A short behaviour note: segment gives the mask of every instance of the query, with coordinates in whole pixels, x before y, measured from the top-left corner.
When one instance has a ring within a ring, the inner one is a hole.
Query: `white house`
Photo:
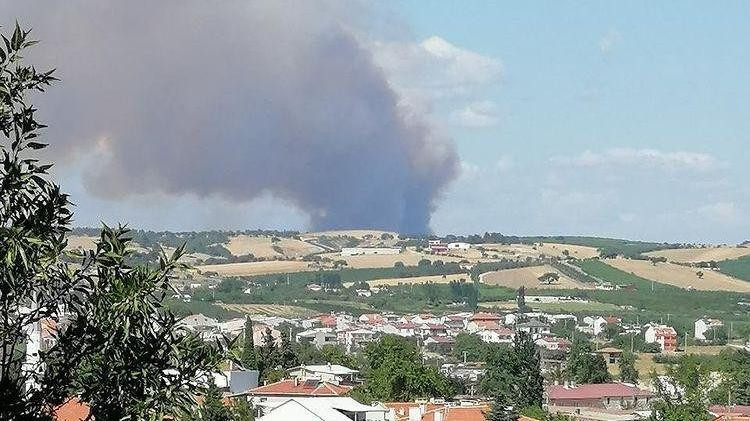
[[[678,343],[677,342],[677,333],[673,327],[662,325],[650,325],[643,335],[646,343],[658,343],[662,352],[673,352],[677,350]]]
[[[314,328],[298,333],[295,340],[299,343],[309,343],[320,349],[327,345],[337,345],[337,336],[331,328]]]
[[[467,250],[471,248],[471,246],[469,243],[459,242],[455,242],[451,243],[447,243],[449,244],[447,246],[449,250]]]
[[[717,329],[722,328],[724,325],[722,321],[717,319],[702,318],[695,321],[694,328],[694,336],[696,340],[700,340],[704,341],[713,339],[713,335],[711,331]],[[708,337],[706,337],[706,333],[709,333]]]
[[[353,384],[359,382],[358,377],[359,371],[341,365],[331,364],[330,363],[323,365],[303,365],[286,370],[291,378],[296,378],[303,381],[313,379],[330,383],[339,384]]]
[[[267,407],[265,415],[259,418],[258,421],[281,421],[298,420],[321,421],[350,421],[354,420],[363,421],[385,421],[389,410],[384,407],[363,405],[349,397],[332,397],[330,398],[297,398],[289,399],[272,408]]]

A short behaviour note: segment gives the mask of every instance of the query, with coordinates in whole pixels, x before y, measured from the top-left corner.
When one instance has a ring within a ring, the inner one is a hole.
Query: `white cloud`
[[[552,162],[561,166],[584,167],[627,166],[641,166],[667,170],[690,170],[705,171],[715,168],[717,164],[715,158],[710,154],[680,151],[666,152],[653,149],[614,148],[599,152],[587,150],[577,156],[570,157],[560,156],[551,158]]]
[[[717,222],[732,222],[738,220],[741,214],[740,210],[734,202],[718,202],[702,206],[698,210],[698,214]]]
[[[621,41],[622,37],[618,31],[614,29],[610,29],[599,41],[599,47],[600,51],[604,54],[610,54],[613,50],[616,45]]]
[[[455,45],[438,36],[432,36],[420,42],[398,41],[383,41],[371,40],[368,44],[376,62],[384,71],[393,88],[400,94],[403,104],[421,112],[429,113],[435,101],[453,101],[463,99],[477,100],[487,86],[497,82],[502,74],[502,65],[499,60]]]
[[[465,108],[453,111],[451,115],[452,120],[457,124],[464,127],[477,128],[490,127],[496,125],[499,121],[498,110],[496,104],[490,101],[480,101],[469,104]]]

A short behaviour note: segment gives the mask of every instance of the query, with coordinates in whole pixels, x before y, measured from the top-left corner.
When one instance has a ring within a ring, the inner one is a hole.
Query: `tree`
[[[233,416],[234,421],[254,421],[255,419],[253,406],[244,396],[234,400],[232,410],[234,417]]]
[[[281,345],[279,351],[279,358],[281,366],[286,369],[294,367],[298,365],[299,361],[295,352],[294,351],[288,334],[282,334]]]
[[[696,274],[699,279],[702,279],[704,276],[704,272],[702,271],[698,271]]]
[[[260,348],[258,366],[260,373],[260,378],[266,380],[271,371],[277,368],[280,364],[280,356],[275,343],[275,339],[270,328],[266,328],[263,334],[263,342]]]
[[[524,332],[518,332],[515,337],[513,351],[514,354],[515,366],[513,371],[517,381],[517,395],[514,401],[517,408],[523,408],[536,406],[541,407],[543,400],[544,389],[539,356],[532,337]]]
[[[568,378],[579,383],[605,383],[610,381],[611,377],[608,372],[606,362],[602,356],[597,354],[592,354],[591,344],[585,339],[580,337],[576,337],[571,347],[571,351],[568,360],[568,364],[566,369]]]
[[[656,373],[652,373],[652,382],[656,400],[652,406],[652,414],[650,420],[655,421],[676,421],[691,420],[702,421],[709,420],[708,406],[709,402],[708,395],[710,389],[707,371],[694,361],[682,357],[677,367],[670,366],[667,370],[666,376],[660,378]]]
[[[36,109],[25,101],[29,91],[43,91],[54,79],[51,72],[39,72],[23,63],[21,52],[35,43],[18,25],[0,49],[0,214],[0,338],[0,419],[50,419],[51,409],[75,394],[91,407],[91,415],[99,419],[157,419],[166,414],[181,416],[192,412],[196,405],[194,395],[204,390],[199,380],[218,364],[222,353],[181,329],[176,318],[164,305],[164,299],[172,294],[169,279],[184,251],[182,245],[169,258],[162,252],[155,267],[130,267],[127,262],[132,260],[127,229],[104,227],[94,249],[72,256],[77,266],[70,267],[62,259],[72,215],[68,198],[48,177],[49,164],[42,164],[29,154],[48,145],[39,141],[43,125],[35,120]],[[33,333],[43,321],[58,326],[63,312],[69,326],[55,330],[57,342],[42,352],[26,345],[29,333]]]
[[[543,284],[552,284],[558,281],[559,279],[559,274],[554,272],[550,272],[542,275],[538,277],[539,282]]]
[[[623,352],[620,358],[619,365],[620,375],[620,379],[622,382],[636,384],[638,381],[639,374],[635,367],[636,355],[630,352]]]
[[[368,362],[365,372],[366,381],[365,386],[356,392],[362,399],[371,400],[410,401],[416,398],[433,397],[444,397],[452,394],[449,382],[435,368],[424,365],[419,350],[405,338],[394,335],[385,335],[379,341],[368,344],[364,353]]]
[[[253,370],[258,369],[258,361],[254,341],[253,324],[251,319],[248,315],[245,322],[244,333],[243,347],[241,355],[241,362],[243,367],[247,370]]]
[[[455,342],[452,350],[453,356],[457,359],[462,361],[464,360],[473,362],[486,361],[489,347],[478,335],[465,332],[460,332],[455,338]]]
[[[495,395],[490,412],[485,414],[485,419],[488,421],[516,421],[518,418],[518,414],[507,399],[505,395],[501,393]]]
[[[199,411],[198,414],[197,420],[204,421],[232,421],[233,419],[231,411],[222,401],[222,396],[220,390],[212,383],[204,397],[204,402]]]

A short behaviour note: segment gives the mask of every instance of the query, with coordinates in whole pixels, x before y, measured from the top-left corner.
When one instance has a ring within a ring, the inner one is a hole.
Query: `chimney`
[[[299,380],[298,377],[294,377],[294,385],[296,388],[299,384]]]

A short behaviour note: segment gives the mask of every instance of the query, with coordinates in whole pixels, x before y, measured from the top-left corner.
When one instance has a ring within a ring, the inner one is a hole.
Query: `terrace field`
[[[625,272],[634,274],[639,277],[657,282],[671,285],[681,288],[689,288],[706,291],[730,291],[750,293],[750,283],[725,275],[719,272],[705,269],[702,270],[670,263],[660,263],[654,266],[650,261],[644,260],[619,259],[605,259],[605,263]],[[701,271],[705,274],[702,279],[697,276],[697,271]]]
[[[750,247],[729,247],[723,246],[721,247],[691,248],[673,249],[669,249],[645,253],[648,257],[665,257],[669,262],[684,263],[692,263],[731,260],[750,255]]]
[[[549,265],[542,265],[528,267],[496,271],[485,273],[480,276],[480,282],[491,285],[498,285],[510,288],[516,289],[522,286],[528,289],[592,289],[593,286],[579,282],[563,274]],[[560,277],[558,281],[550,285],[541,283],[538,278],[547,273],[557,273]]]

